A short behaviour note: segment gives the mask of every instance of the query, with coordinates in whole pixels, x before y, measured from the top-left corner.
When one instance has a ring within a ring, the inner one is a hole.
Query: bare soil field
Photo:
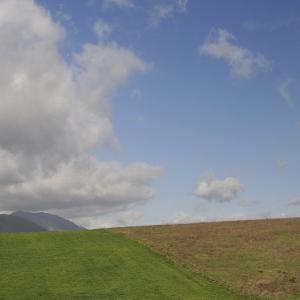
[[[300,299],[300,218],[289,218],[285,219],[276,219],[241,221],[232,221],[208,223],[136,227],[126,228],[117,228],[111,230],[125,235],[147,246],[185,268],[196,276],[203,276],[212,281],[225,286],[239,293],[274,299]]]

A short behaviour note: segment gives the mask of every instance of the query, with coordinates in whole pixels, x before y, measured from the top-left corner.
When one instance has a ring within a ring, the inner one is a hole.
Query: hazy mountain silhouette
[[[46,229],[39,225],[30,221],[17,216],[1,214],[0,217],[0,232],[30,232],[43,231],[47,231]]]
[[[86,229],[82,227],[77,225],[70,221],[58,216],[52,214],[41,212],[35,213],[22,211],[18,211],[11,214],[12,216],[16,216],[28,221],[32,222],[44,228],[48,231],[53,231],[74,230],[83,230]]]

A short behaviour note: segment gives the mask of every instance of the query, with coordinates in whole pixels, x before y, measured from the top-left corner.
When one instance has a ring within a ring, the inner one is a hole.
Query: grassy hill
[[[0,233],[0,299],[161,299],[246,299],[245,294],[273,299],[300,299],[300,218],[293,219],[249,221],[230,222],[121,228],[107,230],[21,233]]]
[[[273,299],[300,299],[300,218],[287,219],[223,222],[181,225],[151,226],[113,229],[145,245],[180,265],[193,274],[195,279],[199,274],[213,281],[233,289],[240,293],[266,297]]]
[[[202,278],[195,278],[189,273],[143,246],[123,236],[104,230],[90,231],[50,232],[38,233],[6,233],[0,234],[0,299],[115,299],[158,299],[162,300],[173,299],[244,299],[240,296],[236,296],[227,290]]]

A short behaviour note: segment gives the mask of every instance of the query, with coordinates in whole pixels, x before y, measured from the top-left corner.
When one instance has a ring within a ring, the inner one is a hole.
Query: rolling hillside
[[[194,278],[187,272],[145,247],[123,236],[103,230],[95,231],[81,231],[30,233],[5,233],[0,235],[0,264],[1,268],[0,277],[0,299],[121,299],[165,299],[210,299],[244,299],[240,296],[236,296],[227,290],[216,285],[202,278]]]
[[[123,234],[147,246],[185,268],[196,276],[204,276],[213,281],[233,289],[240,293],[266,297],[270,299],[300,299],[300,218],[292,218],[288,219],[278,219],[247,221],[221,222],[196,224],[136,227],[112,229]]]

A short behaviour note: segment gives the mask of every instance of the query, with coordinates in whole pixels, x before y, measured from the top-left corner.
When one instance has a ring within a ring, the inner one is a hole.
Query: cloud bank
[[[259,72],[265,72],[270,70],[272,63],[268,60],[261,54],[257,53],[253,53],[249,50],[238,45],[237,40],[233,34],[224,29],[219,28],[211,31],[204,43],[200,46],[199,51],[200,55],[207,55],[215,58],[224,60],[229,66],[231,75],[237,78],[249,78],[255,74]]]
[[[113,148],[119,144],[114,134],[110,114],[109,98],[116,89],[130,78],[134,73],[147,71],[149,66],[129,50],[114,43],[83,44],[81,51],[73,54],[70,63],[65,62],[59,51],[60,44],[64,41],[65,34],[64,29],[53,21],[47,12],[32,0],[1,0],[0,5],[0,62],[1,66],[0,81],[0,210],[8,211],[17,209],[32,210],[57,210],[74,215],[90,215],[124,208],[131,204],[144,202],[153,196],[152,182],[162,174],[161,169],[144,163],[136,163],[125,167],[120,162],[100,162],[90,154],[94,149]],[[99,24],[95,26],[96,33],[101,35]]]

